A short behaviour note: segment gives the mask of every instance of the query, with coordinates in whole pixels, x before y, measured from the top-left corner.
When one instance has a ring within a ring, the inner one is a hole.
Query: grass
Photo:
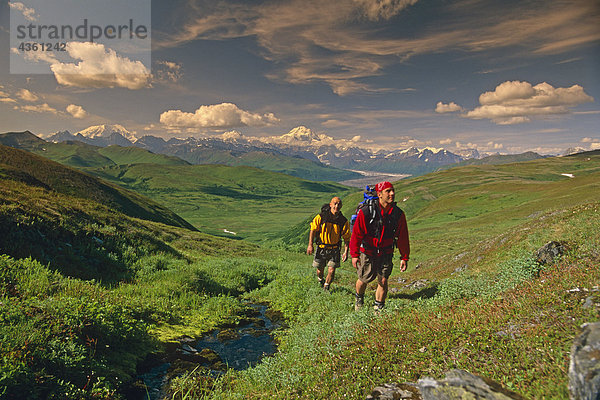
[[[245,241],[224,239],[123,214],[82,195],[57,191],[23,168],[0,166],[0,254],[0,310],[0,398],[123,399],[139,361],[181,335],[198,336],[224,323],[234,324],[244,315],[245,301],[267,302],[286,316],[289,327],[276,333],[280,352],[247,371],[231,371],[215,381],[198,368],[173,381],[174,398],[234,399],[325,399],[364,398],[375,385],[390,381],[413,381],[426,376],[440,377],[447,369],[460,368],[493,379],[528,398],[567,398],[567,371],[570,346],[582,323],[600,320],[599,306],[583,307],[588,303],[600,304],[600,273],[599,157],[591,154],[578,157],[539,160],[514,165],[465,167],[400,182],[397,187],[409,220],[412,239],[410,270],[402,274],[396,269],[390,279],[390,294],[383,314],[372,313],[373,284],[367,290],[366,307],[359,312],[352,311],[355,273],[349,262],[342,263],[330,292],[324,292],[316,282],[311,258],[301,253],[260,247]],[[277,186],[251,169],[193,167],[184,174],[176,167],[155,166],[154,179],[141,179],[145,172],[134,167],[110,167],[107,173],[156,193],[173,188],[166,198],[175,198],[177,186],[168,183],[180,176],[181,194],[204,190],[199,177],[209,174],[214,188],[201,193],[221,200],[211,209],[215,220],[232,198],[245,207],[267,203],[281,204],[304,190],[330,197],[340,186],[296,180],[279,180]],[[539,266],[532,258],[536,249],[551,240],[564,242],[568,251],[551,265]],[[301,224],[284,239],[305,246]],[[427,278],[427,286],[417,290],[405,284]],[[352,202],[352,197],[345,198],[345,211]],[[576,178],[566,178],[560,173],[573,173]],[[272,217],[283,210],[272,209]]]
[[[313,281],[312,272],[297,265],[285,266],[273,282],[256,292],[282,309],[294,323],[287,331],[280,334],[280,352],[252,370],[228,373],[209,398],[230,399],[244,398],[255,399],[281,398],[294,399],[363,398],[379,383],[414,381],[425,376],[442,377],[445,370],[459,368],[494,379],[528,398],[567,398],[567,375],[570,346],[582,323],[600,319],[598,307],[583,308],[583,301],[588,295],[600,302],[600,293],[592,291],[600,280],[600,271],[597,267],[600,260],[600,222],[596,216],[600,205],[596,202],[568,209],[560,215],[540,216],[538,229],[529,231],[531,242],[509,248],[521,256],[504,261],[501,249],[495,261],[498,269],[494,273],[458,276],[442,280],[428,298],[414,297],[414,291],[403,289],[389,297],[386,313],[375,315],[368,309],[357,314],[351,310],[353,273],[346,268],[339,273],[341,286],[334,287],[332,294],[320,293]],[[551,239],[562,240],[569,244],[570,252],[553,265],[541,268],[529,259],[536,247]],[[518,228],[512,234],[523,239],[525,234]]]
[[[214,165],[174,166],[165,166],[142,164],[138,165],[109,167],[93,172],[103,178],[144,195],[162,204],[168,204],[170,208],[201,231],[212,234],[230,236],[224,231],[235,232],[235,237],[265,243],[277,237],[292,225],[305,219],[307,214],[316,214],[322,204],[329,201],[334,194],[343,195],[351,192],[351,188],[329,182],[312,182],[289,176],[248,167],[234,167]]]

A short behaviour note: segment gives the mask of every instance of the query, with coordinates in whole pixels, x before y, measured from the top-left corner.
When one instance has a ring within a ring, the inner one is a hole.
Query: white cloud
[[[21,89],[17,92],[16,96],[25,101],[32,102],[36,102],[39,98],[39,96],[26,89]]]
[[[239,131],[233,130],[232,131],[228,131],[223,133],[220,137],[224,140],[235,140],[244,138],[244,137]]]
[[[13,99],[8,97],[2,97],[1,99],[0,97],[0,102],[5,103],[15,103],[17,102]]]
[[[489,119],[500,125],[508,125],[529,122],[532,117],[539,117],[565,114],[569,113],[571,108],[581,104],[595,101],[592,97],[586,94],[580,85],[576,85],[566,88],[555,88],[546,82],[533,86],[529,82],[508,81],[498,85],[494,91],[483,93],[479,98],[480,106],[466,113],[466,117],[472,119]]]
[[[28,105],[17,107],[16,105],[15,108],[16,109],[27,112],[47,113],[51,113],[57,115],[59,114],[58,110],[48,105],[47,103],[42,103],[44,104],[36,105]]]
[[[114,50],[107,48],[102,44],[85,42],[68,42],[67,47],[67,52],[73,58],[81,61],[77,63],[65,63],[55,62],[50,67],[54,74],[58,83],[67,86],[90,88],[108,88],[121,87],[133,90],[149,87],[150,81],[150,71],[139,61],[134,61],[116,54]]]
[[[279,119],[275,117],[273,113],[258,114],[239,109],[235,104],[229,103],[222,103],[215,105],[202,106],[193,113],[185,112],[178,110],[171,110],[164,112],[160,115],[160,122],[170,127],[207,128],[215,129],[222,128],[229,128],[243,126],[263,126],[273,124],[279,122]]]
[[[595,142],[590,144],[590,150],[596,150],[600,149],[600,142]]]
[[[590,137],[586,137],[581,140],[582,143],[590,143],[598,141],[599,140]]]
[[[27,21],[32,21],[32,22],[37,20],[37,17],[35,15],[35,9],[27,7],[21,2],[9,2],[8,5],[13,9],[17,10],[21,12]]]
[[[66,111],[70,114],[75,118],[77,119],[81,119],[85,118],[88,114],[81,106],[73,104],[71,104],[66,107]]]
[[[440,140],[439,144],[443,145],[447,145],[452,143],[452,139],[448,138],[446,139]]]
[[[354,3],[360,6],[367,18],[374,21],[383,19],[387,20],[395,16],[404,9],[416,3],[419,0],[354,0]]]
[[[438,102],[436,106],[435,112],[440,113],[446,113],[459,112],[463,110],[463,108],[457,104],[453,102],[448,103],[450,104],[445,104],[441,102]]]

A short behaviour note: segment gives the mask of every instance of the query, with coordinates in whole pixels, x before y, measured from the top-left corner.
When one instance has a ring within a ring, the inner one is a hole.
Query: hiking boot
[[[330,289],[330,285],[326,283],[323,285],[323,289],[326,291],[329,291]]]
[[[325,281],[324,279],[318,278],[318,282],[321,287],[324,287]]]
[[[379,311],[383,310],[385,306],[385,304],[384,302],[380,302],[376,300],[375,299],[374,306],[374,311],[378,312]]]
[[[364,295],[362,296],[355,294],[355,311],[357,311],[364,306]]]

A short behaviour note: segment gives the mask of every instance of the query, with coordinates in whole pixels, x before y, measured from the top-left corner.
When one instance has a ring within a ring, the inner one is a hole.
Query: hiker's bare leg
[[[320,282],[321,280],[322,282],[324,275],[324,268],[317,268],[317,276]]]
[[[382,276],[378,276],[378,286],[376,290],[375,297],[375,299],[379,302],[385,302],[386,296],[387,298],[388,288],[388,279]]]
[[[362,296],[365,292],[368,285],[367,283],[363,282],[359,279],[357,279],[356,284],[356,293]]]
[[[328,270],[328,274],[326,278],[325,284],[328,285],[332,282],[335,276],[335,267],[329,267]]]

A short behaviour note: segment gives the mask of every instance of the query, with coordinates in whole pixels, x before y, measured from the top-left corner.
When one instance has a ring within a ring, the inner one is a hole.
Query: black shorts
[[[325,248],[317,247],[313,263],[313,267],[315,267],[319,269],[323,269],[326,265],[330,268],[336,268],[340,266],[341,251],[339,247],[333,248]]]

